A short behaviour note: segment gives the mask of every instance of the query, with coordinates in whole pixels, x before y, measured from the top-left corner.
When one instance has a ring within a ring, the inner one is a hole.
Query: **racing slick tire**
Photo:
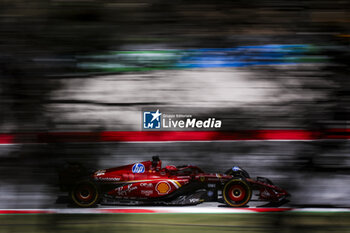
[[[238,178],[234,178],[230,180],[224,185],[223,192],[223,197],[226,204],[232,207],[240,207],[244,206],[250,201],[252,194],[252,190],[250,186],[244,179]]]
[[[97,185],[94,183],[88,180],[84,180],[84,181],[77,182],[73,187],[70,193],[70,196],[73,202],[73,204],[77,205],[79,207],[92,207],[96,205],[99,201],[100,197],[100,192]]]

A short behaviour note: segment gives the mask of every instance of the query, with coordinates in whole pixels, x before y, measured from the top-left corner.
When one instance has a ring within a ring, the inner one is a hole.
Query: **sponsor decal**
[[[161,117],[162,113],[159,112],[159,109],[156,109],[158,110],[154,112],[148,111],[143,112],[143,128],[146,129],[160,129],[161,127]]]
[[[215,188],[216,186],[216,184],[208,184],[208,187],[211,188]]]
[[[201,120],[194,118],[188,118],[185,120],[174,120],[170,118],[168,119],[163,119],[163,128],[221,128],[222,123],[221,120],[217,120],[214,118],[209,118],[206,120]]]
[[[198,198],[190,198],[189,201],[191,203],[196,203],[200,201],[200,199]]]
[[[212,197],[214,194],[214,192],[210,190],[207,192],[208,197]]]
[[[141,190],[141,194],[147,196],[149,196],[153,194],[153,190]]]
[[[165,181],[161,181],[157,183],[156,188],[155,188],[159,195],[160,194],[168,194],[170,192],[171,188],[170,184],[167,182]]]
[[[153,188],[153,184],[151,183],[141,183],[140,186],[143,187],[149,188]]]
[[[100,176],[105,174],[106,170],[99,170],[95,172],[96,177],[97,176]]]
[[[220,179],[221,177],[221,175],[217,173],[216,172],[216,177]]]
[[[201,119],[197,118],[191,114],[168,113],[162,113],[159,109],[155,110],[153,109],[151,110],[142,112],[142,128],[145,129],[166,129],[164,130],[171,129],[217,129],[222,127],[222,121],[215,118],[211,116],[206,117],[202,117]]]
[[[132,185],[134,184],[129,184],[125,190],[124,187],[126,186],[116,188],[115,191],[117,191],[117,194],[120,196],[124,196],[128,195],[131,191],[135,190],[138,188],[135,186]]]
[[[120,178],[116,178],[102,177],[96,177],[95,179],[103,181],[120,181]]]
[[[145,168],[143,164],[141,163],[137,163],[133,165],[132,170],[133,173],[143,173],[145,172]]]

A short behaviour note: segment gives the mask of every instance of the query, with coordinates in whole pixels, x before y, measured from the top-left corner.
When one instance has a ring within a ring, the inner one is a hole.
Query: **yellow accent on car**
[[[178,182],[179,181],[173,180],[179,187],[179,189],[182,185]]]

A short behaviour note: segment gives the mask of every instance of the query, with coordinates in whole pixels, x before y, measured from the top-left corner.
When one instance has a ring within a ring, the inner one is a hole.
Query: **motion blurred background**
[[[34,0],[29,2],[21,0],[0,0],[0,208],[66,208],[56,203],[58,194],[56,169],[66,161],[79,161],[95,168],[103,168],[148,159],[153,155],[159,155],[165,164],[195,164],[210,172],[223,172],[235,163],[242,166],[254,176],[267,176],[292,194],[290,206],[349,207],[350,151],[348,126],[350,93],[349,76],[349,1],[316,0],[312,1],[191,1],[130,0],[126,1],[62,0]],[[221,116],[224,131],[275,129],[301,129],[310,132],[324,133],[331,129],[337,129],[330,139],[290,141],[263,141],[141,143],[109,142],[92,143],[76,134],[71,144],[69,136],[62,141],[51,135],[49,141],[44,138],[52,132],[76,132],[141,131],[141,110],[145,107],[172,108],[187,107],[206,115]]]

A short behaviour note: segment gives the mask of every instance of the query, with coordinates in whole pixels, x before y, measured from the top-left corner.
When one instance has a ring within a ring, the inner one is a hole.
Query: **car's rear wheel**
[[[71,191],[70,195],[72,200],[74,204],[80,207],[91,207],[97,204],[98,203],[100,194],[97,185],[90,181],[81,181],[83,182],[78,182],[73,188]]]
[[[252,191],[251,188],[247,182],[243,179],[230,179],[224,186],[223,193],[223,197],[226,204],[233,207],[241,207],[246,205],[250,200],[252,195]]]

